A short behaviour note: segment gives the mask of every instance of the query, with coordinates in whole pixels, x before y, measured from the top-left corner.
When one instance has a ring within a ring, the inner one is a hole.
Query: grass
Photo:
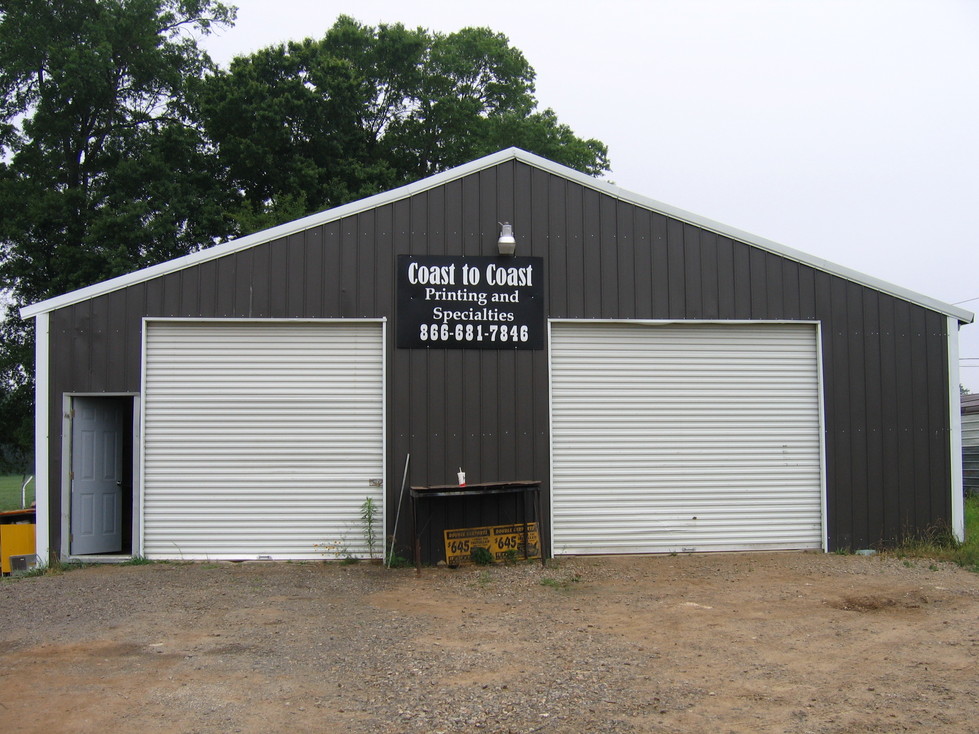
[[[135,555],[129,559],[120,563],[119,565],[126,566],[150,565],[155,563],[155,561],[148,559],[143,556],[139,555]]]
[[[916,539],[909,540],[896,548],[894,552],[899,558],[920,558],[954,563],[979,574],[979,496],[974,495],[965,499],[965,541],[960,543],[947,531],[934,532]]]
[[[494,562],[494,557],[491,551],[487,548],[480,546],[474,546],[471,551],[471,560],[478,565],[487,565]]]
[[[4,579],[4,582],[20,579],[47,576],[55,576],[75,570],[85,568],[91,565],[86,563],[76,561],[66,562],[56,561],[49,565],[44,565],[36,566],[26,571],[19,571]]]
[[[12,474],[8,475],[0,475],[0,511],[13,510],[21,508],[21,489],[24,477],[18,474]],[[27,487],[26,498],[26,503],[29,508],[35,498],[34,491],[35,484],[33,479]]]
[[[979,574],[979,496],[973,495],[965,500],[966,541],[958,544],[947,532],[933,533],[926,537],[906,542],[893,551],[900,558],[925,558],[955,563]],[[24,478],[20,475],[0,475],[0,511],[19,509],[21,505],[21,487]],[[26,500],[28,508],[35,500],[33,479],[27,487]],[[141,559],[130,561],[133,566],[147,561]],[[556,568],[556,562],[552,559],[551,564]]]
[[[544,577],[540,580],[540,584],[547,587],[560,590],[568,590],[572,585],[581,581],[581,578],[579,574],[573,574],[568,578],[562,579],[558,579],[550,577]]]

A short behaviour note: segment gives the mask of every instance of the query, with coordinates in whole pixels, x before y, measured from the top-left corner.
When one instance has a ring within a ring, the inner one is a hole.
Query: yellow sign
[[[524,558],[524,523],[515,524],[446,530],[444,530],[446,563],[451,566],[472,562],[473,548],[484,548],[490,553],[494,562]],[[540,558],[540,547],[538,523],[528,523],[527,558]]]

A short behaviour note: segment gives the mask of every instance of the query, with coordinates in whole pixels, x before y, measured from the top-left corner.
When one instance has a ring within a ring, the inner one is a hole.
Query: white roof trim
[[[602,193],[750,245],[956,318],[963,323],[972,323],[975,315],[971,312],[740,230],[636,194],[517,148],[510,148],[407,185],[256,233],[30,305],[21,309],[21,317],[26,319],[61,308],[230,254],[278,239],[414,195],[510,160],[516,160],[565,178]]]

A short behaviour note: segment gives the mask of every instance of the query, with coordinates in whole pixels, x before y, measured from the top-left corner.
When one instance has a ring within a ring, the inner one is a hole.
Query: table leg
[[[528,490],[524,489],[522,493],[522,517],[524,529],[524,541],[523,545],[524,553],[524,560],[529,559],[529,531],[527,519],[527,496]]]
[[[414,549],[413,547],[416,571],[416,576],[420,576],[421,569],[420,556],[420,536],[419,536],[417,520],[416,498],[412,495],[411,499],[412,521],[412,533],[414,540]]]
[[[535,520],[538,525],[539,548],[542,567],[546,567],[546,537],[542,520],[541,515],[540,488],[534,488],[535,495],[534,499],[535,503]]]

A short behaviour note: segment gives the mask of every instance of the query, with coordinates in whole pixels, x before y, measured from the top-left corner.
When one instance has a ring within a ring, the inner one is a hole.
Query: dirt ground
[[[371,564],[280,563],[95,566],[56,575],[0,582],[0,732],[403,732],[979,732],[979,575],[929,561],[806,553],[767,553],[639,557],[567,558],[540,564],[451,569],[387,570]]]

